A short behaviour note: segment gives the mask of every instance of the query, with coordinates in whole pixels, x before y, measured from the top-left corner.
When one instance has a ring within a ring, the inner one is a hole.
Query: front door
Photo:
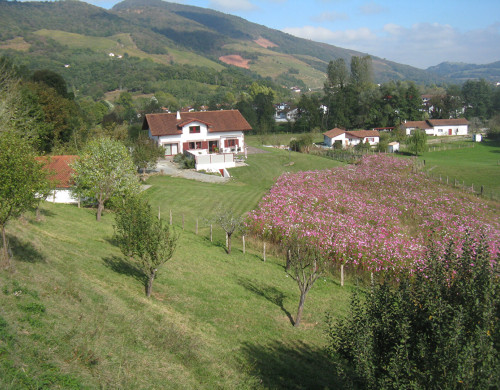
[[[219,144],[217,140],[213,140],[215,141],[209,141],[209,152],[211,153],[215,153],[217,152],[219,148]]]

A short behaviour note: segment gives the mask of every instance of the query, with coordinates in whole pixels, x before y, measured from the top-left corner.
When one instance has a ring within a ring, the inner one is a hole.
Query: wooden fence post
[[[265,263],[266,259],[266,244],[264,241],[263,250],[263,260]]]
[[[485,186],[481,185],[481,189],[480,192],[481,196],[483,196],[484,187]]]
[[[214,225],[210,224],[210,241],[213,242],[213,233],[212,235],[213,231],[213,226]]]
[[[245,238],[244,234],[242,237],[243,253],[244,254],[246,253]]]
[[[344,264],[341,264],[341,286],[344,286]]]
[[[170,225],[172,225],[173,224],[172,211],[170,208]]]

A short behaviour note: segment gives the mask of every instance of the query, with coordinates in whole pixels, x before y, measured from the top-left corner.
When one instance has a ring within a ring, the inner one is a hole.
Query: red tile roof
[[[401,125],[405,128],[416,128],[424,130],[427,129],[431,129],[432,127],[433,126],[429,124],[428,121],[408,121],[404,123]]]
[[[380,135],[378,131],[374,130],[359,130],[355,131],[349,131],[345,133],[348,134],[358,138],[375,137],[380,137]]]
[[[182,126],[193,121],[198,121],[207,124],[209,133],[236,131],[243,131],[252,130],[252,128],[238,110],[222,110],[220,111],[190,112],[184,113],[180,113],[180,120],[177,119],[177,113],[169,113],[147,114],[143,124],[143,129],[149,129],[152,136],[176,135],[182,133]]]
[[[433,127],[436,126],[444,126],[451,125],[449,126],[458,125],[468,125],[468,120],[464,118],[459,118],[455,119],[430,119],[426,121],[431,124]]]
[[[346,131],[339,128],[334,128],[322,134],[330,138],[333,138],[346,132]]]
[[[55,184],[57,188],[70,188],[72,180],[71,176],[73,173],[73,169],[69,165],[79,156],[73,155],[62,155],[60,156],[47,156],[37,157],[37,160],[45,164],[43,168],[47,170],[51,173],[49,176],[49,180]]]

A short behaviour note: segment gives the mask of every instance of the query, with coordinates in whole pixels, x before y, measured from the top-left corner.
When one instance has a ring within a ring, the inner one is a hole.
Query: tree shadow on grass
[[[267,286],[254,281],[248,279],[244,279],[240,278],[238,281],[238,285],[239,284],[249,291],[255,294],[263,297],[280,308],[288,317],[292,325],[294,325],[294,321],[289,311],[285,308],[283,303],[285,298],[288,296],[273,286]]]
[[[30,263],[45,263],[47,260],[45,256],[39,252],[31,242],[21,240],[17,237],[13,236],[8,236],[8,246],[12,252],[13,257],[17,260]]]
[[[252,374],[258,376],[264,388],[277,389],[331,389],[344,388],[340,379],[335,375],[335,368],[325,350],[305,344],[300,341],[285,344],[279,341],[274,341],[264,345],[252,345],[248,343],[243,344],[241,349],[247,360]]]
[[[116,272],[121,274],[130,276],[139,281],[144,282],[145,277],[143,272],[137,267],[132,263],[128,261],[122,257],[116,256],[109,256],[103,258],[103,262],[107,267]]]

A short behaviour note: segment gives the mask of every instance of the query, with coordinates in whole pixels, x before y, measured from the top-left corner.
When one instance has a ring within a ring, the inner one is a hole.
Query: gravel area
[[[163,173],[163,174],[175,177],[180,177],[188,179],[195,180],[203,182],[216,183],[225,183],[231,179],[219,176],[201,173],[191,169],[179,169],[176,164],[171,161],[167,160],[159,160],[156,167],[155,171]]]

